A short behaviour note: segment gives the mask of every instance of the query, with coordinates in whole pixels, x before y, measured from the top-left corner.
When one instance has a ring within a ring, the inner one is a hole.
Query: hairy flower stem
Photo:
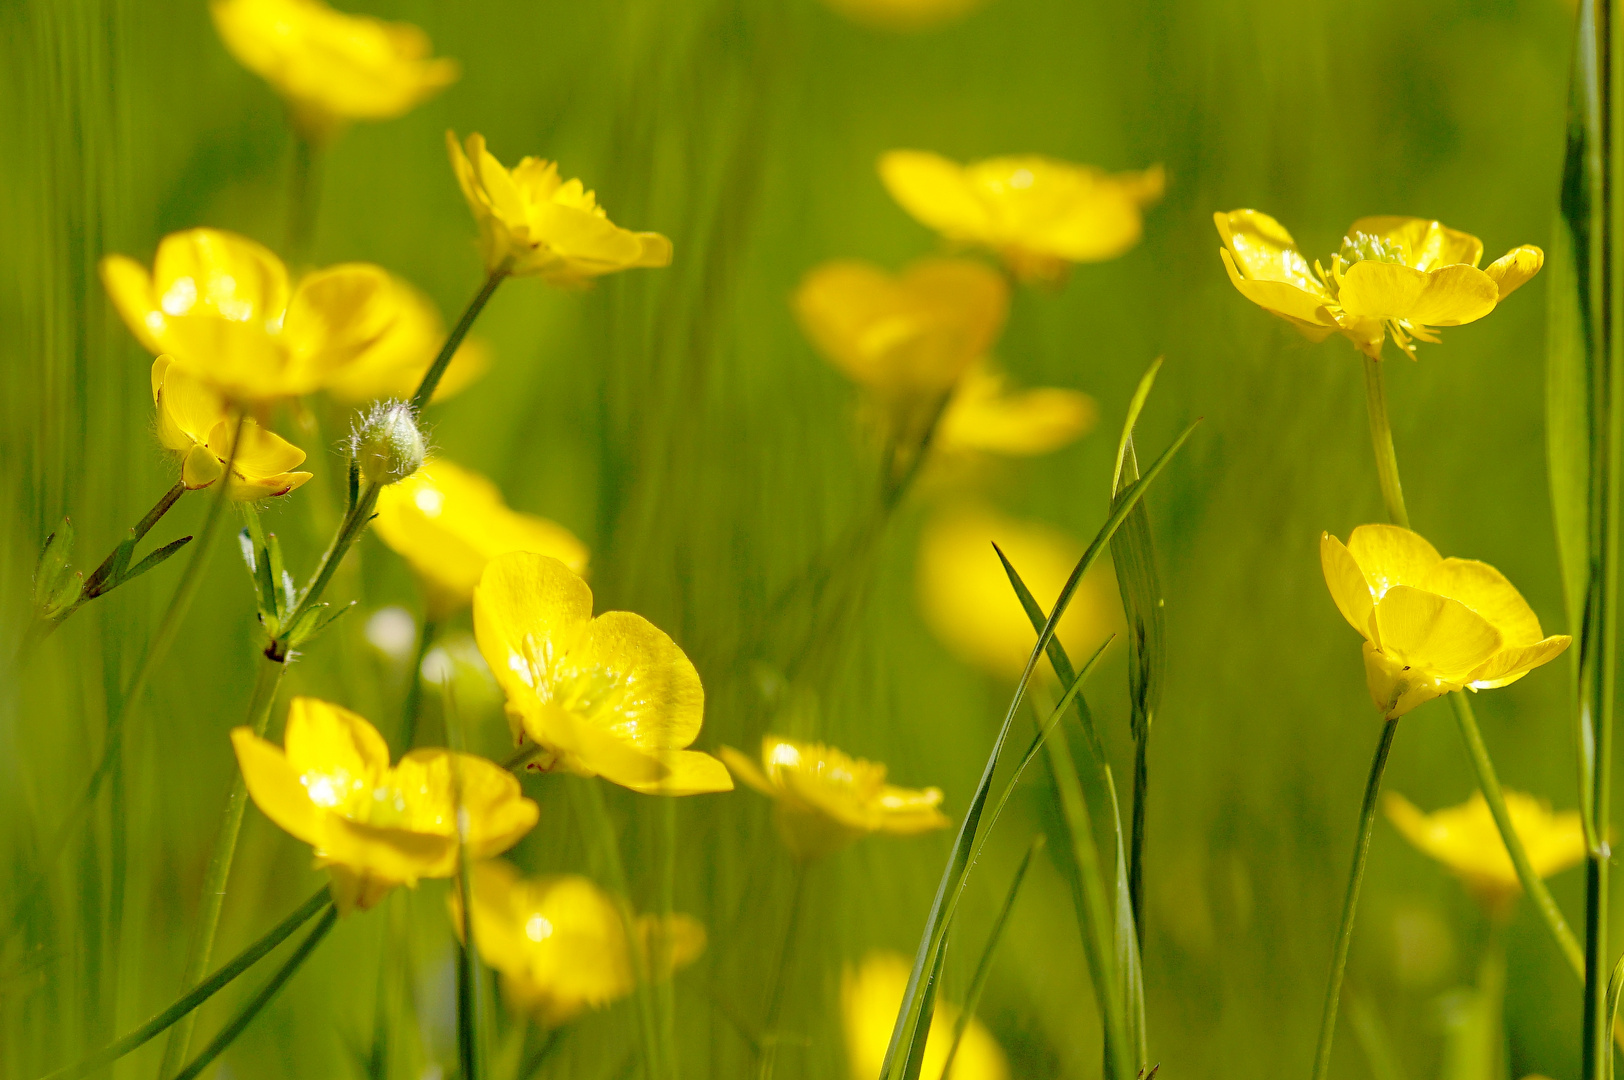
[[[1364,370],[1368,419],[1379,479],[1387,514],[1392,523],[1408,529],[1409,521],[1400,482],[1387,405],[1383,361],[1364,356]]]
[[[510,275],[509,263],[505,262],[491,272],[479,291],[471,301],[428,370],[410,401],[413,411],[419,414],[431,400],[439,382],[457,349],[497,288]]]
[[[245,782],[239,769],[235,773],[221,825],[207,871],[183,982],[188,985],[197,982],[208,969],[248,796]],[[247,722],[256,736],[264,736],[286,665],[265,655],[259,662],[254,689],[247,715]],[[195,1015],[189,1015],[178,1023],[169,1035],[158,1080],[172,1076],[186,1058],[195,1023]]]
[[[1329,1071],[1332,1045],[1338,1013],[1341,989],[1347,961],[1382,779],[1399,721],[1392,719],[1386,721],[1373,759],[1362,803],[1356,844],[1334,951],[1332,966],[1321,1023],[1312,1080],[1325,1080]]]
[[[771,1080],[775,1070],[780,1038],[778,1026],[783,1004],[804,897],[808,866],[804,860],[796,859],[794,867],[791,897],[784,935],[769,993],[767,1011],[760,1041],[758,1080]]]

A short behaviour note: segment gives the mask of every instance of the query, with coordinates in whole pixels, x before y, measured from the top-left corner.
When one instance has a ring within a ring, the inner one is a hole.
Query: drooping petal
[[[182,471],[182,481],[189,490],[196,490],[208,487],[220,478],[224,471],[224,463],[204,442],[191,445],[183,460]]]
[[[1353,628],[1368,639],[1374,635],[1373,616],[1375,602],[1370,582],[1349,550],[1339,539],[1326,532],[1322,534],[1320,549],[1323,574],[1332,597],[1338,609]]]
[[[302,450],[273,433],[261,427],[250,417],[242,421],[240,440],[233,455],[233,438],[236,432],[236,422],[223,419],[218,421],[209,432],[207,442],[209,448],[222,462],[230,460],[236,473],[250,481],[288,472],[304,462],[306,455]]]
[[[634,781],[622,785],[645,794],[676,796],[716,793],[734,790],[734,784],[728,769],[720,760],[706,753],[688,750],[681,750],[660,755],[659,761],[667,770],[666,775],[658,779],[640,782]]]
[[[1488,689],[1508,685],[1558,656],[1572,643],[1569,635],[1554,635],[1537,642],[1504,648],[1471,673],[1468,683],[1476,689]]]
[[[556,559],[527,552],[511,552],[490,560],[474,593],[474,626],[479,648],[511,704],[535,700],[539,685],[551,679],[554,666],[591,620],[592,594],[584,581]]]
[[[1388,524],[1371,524],[1357,527],[1350,535],[1347,546],[1378,598],[1394,585],[1408,585],[1423,587],[1428,574],[1442,561],[1437,551],[1423,538],[1410,530]]]
[[[1384,654],[1447,681],[1464,681],[1470,673],[1502,648],[1502,636],[1488,621],[1458,601],[1406,585],[1389,588],[1374,607],[1379,646]]]
[[[216,424],[227,416],[228,408],[223,398],[210,387],[173,364],[171,356],[163,355],[154,360],[152,374],[160,443],[172,450],[188,451],[195,443],[205,442]]]
[[[1460,601],[1486,619],[1500,631],[1507,646],[1524,646],[1540,641],[1543,635],[1538,618],[1516,588],[1495,568],[1479,561],[1448,557],[1436,565],[1417,584],[1424,589]]]
[[[1543,265],[1543,251],[1534,245],[1523,245],[1509,252],[1486,268],[1485,272],[1497,286],[1499,299],[1503,300],[1537,274]]]
[[[318,847],[325,843],[327,811],[312,801],[297,768],[291,764],[282,749],[255,735],[250,727],[237,727],[231,733],[232,743],[245,784],[256,805],[277,825],[300,840]]]

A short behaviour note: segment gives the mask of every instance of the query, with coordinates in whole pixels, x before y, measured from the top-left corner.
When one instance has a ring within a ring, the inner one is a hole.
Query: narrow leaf
[[[1146,1066],[1148,1055],[1146,1040],[1143,972],[1135,911],[1129,884],[1129,862],[1124,840],[1120,810],[1116,803],[1114,784],[1110,790],[1114,829],[1116,868],[1114,944],[1117,969],[1125,1015],[1126,1038],[1133,1051],[1137,1073]]]
[[[116,584],[122,585],[131,581],[159,565],[178,552],[194,538],[188,535],[179,538],[153,551],[122,575]]]

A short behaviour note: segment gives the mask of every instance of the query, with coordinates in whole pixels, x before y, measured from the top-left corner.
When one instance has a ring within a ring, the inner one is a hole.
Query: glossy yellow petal
[[[145,267],[126,256],[114,254],[104,257],[99,264],[100,275],[109,297],[120,316],[142,345],[154,354],[162,353],[165,347],[163,335],[166,325],[165,316],[158,306],[151,275]]]
[[[262,812],[280,827],[298,839],[318,847],[325,842],[328,815],[323,807],[313,801],[298,769],[290,763],[283,750],[254,734],[250,727],[237,727],[231,733],[232,744],[248,792]]]
[[[391,275],[385,300],[389,316],[386,327],[349,360],[330,373],[325,387],[337,400],[355,403],[390,397],[404,399],[410,398],[445,341],[446,331],[439,311],[428,297],[407,282]],[[482,342],[470,341],[458,348],[442,376],[431,401],[436,402],[449,398],[489,368],[489,347]]]
[[[893,150],[882,155],[878,167],[882,182],[900,206],[923,224],[951,238],[972,239],[987,234],[993,222],[989,210],[973,191],[960,165],[935,153],[910,150]]]
[[[1228,262],[1233,280],[1237,276],[1256,282],[1276,282],[1290,285],[1317,298],[1320,305],[1331,302],[1332,297],[1299,250],[1289,232],[1274,218],[1257,211],[1244,209],[1214,214],[1214,220],[1223,243],[1231,258]]]
[[[1533,643],[1504,648],[1469,675],[1469,685],[1477,689],[1489,689],[1508,685],[1558,656],[1572,643],[1568,635],[1555,635]]]
[[[510,552],[489,560],[474,595],[475,636],[485,660],[512,703],[536,699],[537,687],[552,677],[553,666],[591,621],[592,594],[584,581],[556,559],[531,553]]]
[[[1338,609],[1353,628],[1368,639],[1374,635],[1373,615],[1375,602],[1371,586],[1354,557],[1339,539],[1328,533],[1322,533],[1320,549],[1323,573],[1329,590]]]
[[[169,234],[158,245],[153,268],[153,289],[160,309],[166,316],[209,315],[266,330],[279,326],[289,300],[288,274],[280,259],[261,244],[225,230],[198,228]]]
[[[660,778],[646,781],[621,781],[623,785],[645,794],[680,796],[726,792],[734,789],[732,777],[723,762],[703,752],[682,750],[659,755],[658,761],[665,767],[666,774]]]
[[[1531,245],[1523,245],[1509,252],[1486,268],[1485,272],[1497,286],[1499,299],[1503,300],[1537,274],[1543,264],[1543,250]]]
[[[1424,271],[1452,264],[1467,264],[1475,268],[1481,259],[1483,248],[1482,241],[1470,234],[1449,228],[1436,221],[1403,216],[1371,216],[1354,221],[1347,234],[1350,238],[1362,234],[1384,240],[1395,241],[1400,245],[1406,264]]]
[[[1497,627],[1506,646],[1523,646],[1539,642],[1543,636],[1538,618],[1518,591],[1498,570],[1482,562],[1449,557],[1436,564],[1417,584],[1428,591],[1460,601]]]
[[[587,776],[597,776],[640,792],[667,779],[671,773],[662,755],[643,747],[624,735],[573,711],[550,702],[523,709],[520,714],[524,734],[551,753],[556,760],[555,766]]]
[[[467,832],[470,857],[484,860],[508,849],[534,827],[540,813],[536,803],[524,797],[517,779],[508,771],[480,757],[434,748],[421,748],[404,755],[392,776],[389,786],[403,794],[398,817],[388,819],[391,823],[418,833],[442,835],[455,839],[454,809],[459,798],[468,818]],[[436,867],[436,877],[455,874],[454,861]]]
[[[1354,264],[1344,272],[1338,302],[1349,315],[1364,318],[1405,320],[1427,326],[1453,326],[1475,321],[1492,311],[1500,296],[1497,285],[1486,273],[1464,264],[1450,265],[1428,272],[1397,264],[1366,260]]]
[[[285,495],[302,486],[311,479],[313,474],[303,471],[293,471],[246,479],[234,474],[229,483],[229,498],[239,501],[253,501]]]
[[[157,412],[159,440],[164,446],[172,450],[189,451],[195,444],[207,441],[212,429],[228,416],[228,407],[223,398],[209,386],[173,364],[171,356],[163,355],[155,360],[152,369],[152,381]]]
[[[224,462],[204,444],[198,443],[191,446],[183,459],[182,472],[182,481],[188,489],[195,490],[208,487],[220,478],[224,471]]]
[[[284,473],[303,463],[306,457],[304,452],[274,433],[262,428],[252,418],[243,420],[240,441],[233,458],[232,445],[236,427],[235,421],[222,420],[215,424],[207,439],[208,448],[223,462],[231,459],[234,472],[247,481]]]
[[[1006,392],[1004,377],[978,364],[965,374],[938,423],[934,443],[941,451],[977,450],[1009,455],[1036,455],[1050,452],[1066,445],[1092,429],[1099,411],[1092,397],[1071,389],[1047,388]]]
[[[1291,322],[1312,338],[1322,340],[1336,329],[1336,323],[1326,308],[1329,299],[1320,293],[1289,282],[1273,280],[1253,280],[1240,274],[1228,249],[1220,249],[1220,255],[1232,284],[1245,297],[1267,311]]]
[[[341,811],[368,797],[389,766],[388,746],[369,721],[348,709],[311,697],[295,697],[290,703],[284,738],[287,758],[317,806]]]
[[[413,885],[422,877],[448,877],[455,869],[455,836],[443,833],[428,833],[395,826],[377,825],[334,814],[328,816],[328,830],[319,855],[327,863],[338,863],[357,873],[389,885]]]
[[[179,368],[230,398],[247,401],[300,395],[314,391],[320,384],[318,371],[293,367],[281,340],[253,324],[205,314],[169,319],[165,339]]]
[[[1429,575],[1442,560],[1431,544],[1414,532],[1397,526],[1381,524],[1359,526],[1350,535],[1347,546],[1378,598],[1395,585],[1408,585],[1423,587]]]
[[[323,382],[363,356],[386,336],[400,315],[395,282],[384,269],[367,263],[346,263],[315,271],[302,278],[289,303],[283,334],[295,364],[315,369]]]
[[[1420,705],[1462,687],[1465,680],[1444,677],[1431,668],[1410,664],[1404,659],[1381,651],[1374,642],[1366,641],[1362,651],[1368,690],[1373,703],[1386,719],[1397,719]]]
[[[700,679],[690,660],[670,637],[639,615],[612,610],[592,620],[553,668],[554,700],[562,707],[627,740],[646,752],[657,754],[687,747],[698,735],[703,719],[704,695]]]
[[[1375,622],[1378,633],[1377,643],[1384,654],[1447,681],[1459,681],[1502,648],[1502,637],[1492,624],[1460,602],[1405,585],[1390,587],[1375,606]]]
[[[910,973],[909,960],[893,952],[871,952],[855,968],[848,965],[842,977],[841,1006],[849,1062],[853,1080],[867,1080],[880,1074],[897,1014],[905,993]],[[1010,1071],[1003,1052],[978,1019],[971,1017],[966,1025],[949,1080],[1007,1080]],[[958,1010],[938,995],[928,1034],[920,1073],[921,1077],[941,1077],[958,1018]]]

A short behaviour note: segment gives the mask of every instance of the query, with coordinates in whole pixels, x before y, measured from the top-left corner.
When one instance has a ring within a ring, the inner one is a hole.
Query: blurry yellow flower
[[[1415,846],[1457,874],[1478,897],[1492,907],[1521,893],[1521,884],[1488,805],[1481,792],[1475,792],[1466,803],[1426,814],[1396,792],[1384,795],[1384,808],[1390,821]],[[1584,861],[1587,850],[1581,820],[1577,811],[1554,813],[1547,801],[1507,789],[1504,793],[1507,811],[1535,872],[1543,879]]]
[[[354,404],[385,398],[410,399],[447,338],[446,329],[438,309],[430,299],[411,284],[394,275],[388,275],[388,290],[380,295],[376,303],[393,314],[384,329],[359,354],[326,377],[325,388],[338,401]],[[454,395],[486,372],[490,366],[489,348],[483,341],[467,340],[456,350],[430,402],[440,402]]]
[[[319,0],[211,0],[210,8],[217,29],[228,50],[243,65],[266,80],[285,99],[302,134],[316,143],[332,138],[350,121],[397,118],[456,80],[460,70],[454,60],[431,57],[430,39],[416,26],[338,12]]]
[[[508,715],[519,745],[534,741],[540,754],[528,767],[540,770],[560,769],[603,778],[644,793],[682,795],[732,790],[732,781],[723,763],[704,753],[684,749],[700,734],[705,694],[692,663],[672,639],[639,615],[615,610],[592,617],[592,593],[584,581],[557,559],[529,552],[509,552],[490,560],[474,595],[474,625],[480,649],[506,695]]]
[[[748,756],[731,747],[722,747],[721,757],[736,778],[775,801],[775,817],[784,841],[796,858],[813,859],[842,849],[863,836],[875,832],[910,835],[947,827],[951,822],[939,809],[943,797],[940,788],[910,789],[886,784],[886,765],[851,757],[832,747],[766,735],[763,739],[760,769]]]
[[[869,1080],[880,1075],[897,1014],[905,995],[911,964],[902,955],[884,950],[869,953],[855,969],[848,964],[842,978],[842,1012],[852,1080]],[[1004,1053],[982,1023],[972,1016],[964,1031],[951,1074],[941,1080],[1007,1080],[1010,1074]],[[960,1010],[937,996],[919,1076],[940,1079]]]
[[[1356,527],[1346,545],[1328,533],[1322,534],[1321,551],[1323,573],[1335,603],[1348,622],[1366,638],[1364,652],[1367,682],[1374,703],[1391,720],[1427,701],[1454,690],[1507,686],[1561,653],[1572,640],[1566,635],[1543,636],[1537,616],[1503,574],[1484,563],[1456,558],[1443,559],[1427,541],[1411,531],[1393,525],[1378,524]]]
[[[289,471],[306,460],[304,452],[246,417],[242,422],[242,443],[233,460],[232,445],[238,424],[224,398],[174,366],[169,356],[158,356],[151,369],[151,387],[157,414],[157,432],[162,445],[183,455],[182,480],[188,489],[206,488],[221,477],[227,461],[232,461],[232,476],[228,486],[229,498],[247,501],[286,494],[311,479],[312,473]]]
[[[940,26],[963,17],[984,4],[986,0],[824,0],[829,8],[857,23],[877,29],[903,32],[922,30]]]
[[[917,570],[917,599],[926,623],[953,655],[993,675],[1013,680],[1019,677],[1037,637],[992,545],[1002,548],[1038,602],[1049,610],[1084,550],[1073,538],[1042,524],[1011,519],[988,507],[966,505],[945,511],[926,523],[921,536]],[[1121,625],[1120,602],[1110,569],[1097,563],[1080,583],[1056,631],[1062,643],[1079,664]]]
[[[879,165],[881,178],[892,196],[913,217],[951,241],[982,246],[999,254],[1017,277],[1024,281],[1058,279],[1068,264],[1114,259],[1136,246],[1142,235],[1142,210],[1160,200],[1166,183],[1160,165],[1145,171],[1115,174],[1036,155],[998,157],[963,166],[929,151],[897,150],[882,155]]]
[[[536,275],[553,284],[581,285],[593,278],[629,268],[667,266],[672,258],[672,243],[659,233],[630,231],[614,225],[579,179],[561,180],[556,162],[526,156],[510,171],[488,152],[482,135],[469,135],[465,150],[452,132],[446,133],[452,163],[464,195],[480,227],[482,256],[488,273],[504,266],[514,275]]]
[[[436,748],[410,751],[391,769],[387,744],[364,718],[341,707],[302,696],[291,701],[282,749],[240,726],[231,736],[246,785],[257,806],[277,825],[315,848],[317,866],[329,869],[334,899],[342,912],[371,907],[396,885],[413,886],[421,878],[446,878],[456,873],[458,843],[455,824],[458,795],[466,817],[470,858],[489,858],[511,847],[536,824],[537,804],[523,797],[513,774],[484,759]]]
[[[1071,389],[1047,387],[1013,391],[1006,389],[1007,377],[984,362],[973,365],[960,382],[938,424],[934,444],[941,452],[977,451],[1013,456],[1040,455],[1061,448],[1091,430],[1098,416],[1097,404],[1087,395]]]
[[[513,551],[528,551],[554,557],[576,574],[585,574],[589,555],[585,546],[568,530],[549,520],[508,509],[497,486],[482,476],[439,458],[426,463],[413,475],[380,491],[373,528],[385,543],[409,562],[422,584],[432,619],[440,619],[470,602],[490,558]]]
[[[1378,360],[1388,331],[1397,345],[1414,360],[1413,338],[1433,344],[1439,340],[1431,328],[1461,325],[1485,317],[1498,303],[1537,273],[1543,262],[1542,250],[1529,244],[1514,249],[1482,271],[1476,268],[1483,252],[1480,239],[1433,221],[1395,216],[1365,217],[1350,226],[1328,274],[1317,261],[1311,269],[1289,233],[1274,219],[1251,209],[1213,215],[1224,246],[1220,253],[1233,285],[1248,299],[1298,328],[1310,340],[1321,341],[1334,332],[1342,332],[1365,354]]]
[[[653,979],[664,980],[699,957],[706,945],[705,929],[695,920],[683,914],[638,916],[633,929],[637,957],[630,948],[621,909],[614,899],[584,877],[568,875],[523,879],[511,865],[497,861],[476,865],[472,883],[473,931],[477,948],[488,964],[500,973],[504,999],[515,1012],[529,1015],[548,1028],[566,1023],[588,1009],[600,1009],[634,992],[639,961],[650,965]],[[451,898],[453,920],[461,932],[460,898],[454,891]]]

